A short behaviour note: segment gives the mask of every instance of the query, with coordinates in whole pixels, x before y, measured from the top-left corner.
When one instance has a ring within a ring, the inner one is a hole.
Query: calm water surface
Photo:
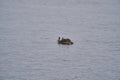
[[[0,0],[0,80],[120,80],[120,0]],[[71,39],[75,44],[70,46],[64,45],[58,45],[56,41],[59,36],[62,37],[67,37]]]

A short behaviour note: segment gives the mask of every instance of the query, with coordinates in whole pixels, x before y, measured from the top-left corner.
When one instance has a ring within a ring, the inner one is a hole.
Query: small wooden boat
[[[58,41],[58,44],[71,45],[74,43],[69,39],[64,39],[63,37],[61,40],[59,36],[57,43]]]

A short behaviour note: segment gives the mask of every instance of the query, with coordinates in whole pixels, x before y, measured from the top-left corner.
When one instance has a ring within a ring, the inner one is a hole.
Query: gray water
[[[0,0],[0,80],[120,80],[120,0]],[[74,43],[74,45],[58,45],[57,40],[59,36],[61,37],[70,38]]]

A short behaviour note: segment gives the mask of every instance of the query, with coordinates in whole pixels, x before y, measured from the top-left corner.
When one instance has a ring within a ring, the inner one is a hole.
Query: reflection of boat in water
[[[58,40],[58,44],[71,45],[74,43],[69,39],[64,39],[63,37],[61,40],[59,36]]]

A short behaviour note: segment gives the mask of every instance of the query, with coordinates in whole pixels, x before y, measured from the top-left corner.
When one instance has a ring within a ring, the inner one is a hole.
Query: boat
[[[57,41],[59,45],[60,44],[67,45],[72,45],[73,43],[70,39],[66,38],[67,39],[63,38],[61,40],[59,36]]]

